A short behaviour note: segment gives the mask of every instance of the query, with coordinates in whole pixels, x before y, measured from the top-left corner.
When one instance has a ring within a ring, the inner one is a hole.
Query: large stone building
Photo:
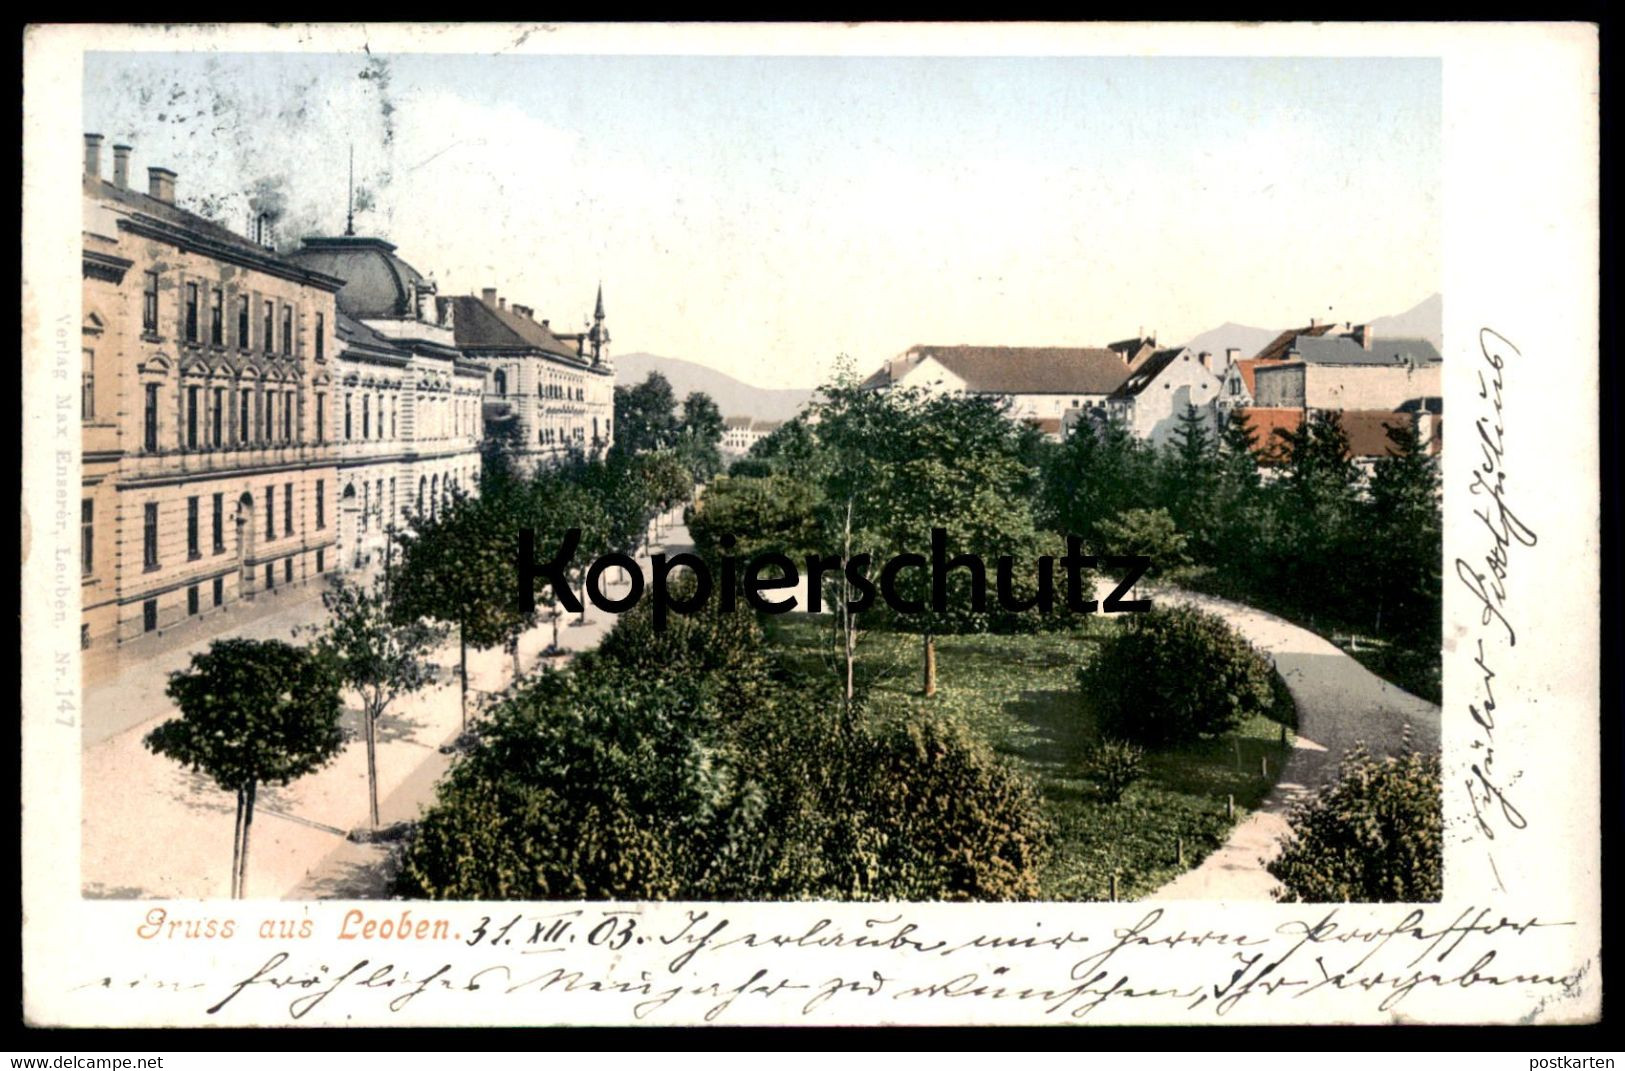
[[[344,567],[357,567],[378,559],[393,528],[402,527],[413,509],[432,514],[458,488],[474,494],[480,473],[481,410],[487,370],[456,348],[451,305],[437,301],[436,284],[395,254],[395,246],[379,238],[349,235],[308,239],[289,257],[299,264],[346,280],[338,293],[336,385],[328,432],[335,446]]]
[[[454,296],[438,298],[442,319],[453,327],[456,347],[486,369],[484,418],[493,427],[513,436],[513,450],[522,467],[531,468],[575,452],[589,454],[607,450],[613,441],[614,368],[609,356],[602,291],[598,295],[590,329],[568,335],[553,331],[550,319],[537,319],[532,307],[510,303],[490,287],[479,296]]]
[[[131,148],[113,145],[112,177],[102,177],[102,137],[86,134],[83,186],[82,637],[89,667],[124,641],[254,601],[261,605],[332,567],[338,531],[335,507],[336,449],[325,420],[334,403],[338,278],[277,256],[269,249],[175,205],[176,174],[151,166],[145,191],[130,186]]]
[[[1297,407],[1313,410],[1393,410],[1407,402],[1442,396],[1442,359],[1430,342],[1418,339],[1373,339],[1367,331],[1361,340],[1343,336],[1329,338],[1304,336],[1297,339],[1283,360],[1254,363],[1255,403],[1262,407]]]

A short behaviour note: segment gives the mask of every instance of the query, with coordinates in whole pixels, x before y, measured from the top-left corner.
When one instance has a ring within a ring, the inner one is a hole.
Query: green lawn
[[[877,719],[911,718],[928,713],[957,719],[1027,771],[1038,786],[1059,837],[1042,878],[1042,897],[1053,900],[1103,900],[1109,897],[1111,874],[1117,874],[1119,899],[1131,899],[1152,892],[1221,844],[1234,822],[1226,816],[1226,795],[1234,795],[1237,819],[1263,799],[1280,770],[1282,725],[1294,723],[1291,701],[1278,681],[1274,719],[1258,715],[1232,735],[1203,746],[1151,753],[1147,773],[1117,804],[1104,803],[1081,767],[1096,738],[1094,719],[1076,685],[1075,672],[1115,622],[1097,617],[1075,633],[947,636],[937,640],[938,694],[930,700],[921,697],[921,640],[915,636],[876,632],[864,635],[859,650],[859,681],[872,683],[869,717]],[[764,627],[795,667],[811,673],[835,673],[829,655],[829,618],[798,616],[764,617]],[[1178,839],[1184,839],[1185,868],[1177,863]],[[1268,778],[1261,775],[1263,759],[1268,759]]]

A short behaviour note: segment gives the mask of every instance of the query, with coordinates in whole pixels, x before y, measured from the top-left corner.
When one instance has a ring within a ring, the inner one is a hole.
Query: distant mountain
[[[1223,325],[1196,336],[1184,344],[1196,353],[1205,351],[1211,353],[1222,360],[1227,349],[1234,348],[1240,350],[1242,358],[1250,358],[1276,337],[1280,331],[1227,322]]]
[[[1370,322],[1374,336],[1386,338],[1419,338],[1428,340],[1442,352],[1442,296],[1436,293],[1406,312],[1376,319]]]
[[[1374,336],[1384,338],[1419,338],[1428,340],[1442,352],[1442,295],[1434,294],[1411,309],[1396,315],[1382,317],[1369,321]],[[1275,329],[1254,327],[1229,322],[1196,336],[1184,344],[1195,352],[1207,351],[1220,358],[1228,348],[1238,348],[1244,357],[1252,357],[1291,325]]]
[[[785,420],[793,417],[814,393],[811,389],[766,389],[747,384],[719,371],[690,361],[644,353],[615,355],[617,385],[632,386],[642,382],[650,372],[659,372],[671,382],[675,394],[679,400],[694,391],[701,391],[711,396],[725,416],[746,416],[764,420]]]

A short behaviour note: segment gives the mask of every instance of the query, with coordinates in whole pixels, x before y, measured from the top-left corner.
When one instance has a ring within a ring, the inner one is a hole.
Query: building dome
[[[376,237],[343,236],[306,238],[301,249],[289,254],[289,258],[308,268],[346,280],[336,297],[339,310],[356,319],[414,319],[419,315],[414,295],[434,291],[435,285],[395,254],[394,244]]]

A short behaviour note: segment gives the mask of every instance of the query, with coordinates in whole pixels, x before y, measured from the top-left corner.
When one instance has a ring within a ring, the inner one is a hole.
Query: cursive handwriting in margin
[[[1486,642],[1504,640],[1507,650],[1516,646],[1517,634],[1512,622],[1508,584],[1513,546],[1532,547],[1539,541],[1535,531],[1509,506],[1505,468],[1508,446],[1507,422],[1504,403],[1508,361],[1522,352],[1498,332],[1486,327],[1478,333],[1482,364],[1477,373],[1481,411],[1475,422],[1479,456],[1467,488],[1474,501],[1473,516],[1480,524],[1473,529],[1483,537],[1482,551],[1474,556],[1484,571],[1463,557],[1454,562],[1457,576],[1479,602],[1479,634],[1474,637],[1475,690],[1469,710],[1476,731],[1471,743],[1474,755],[1465,784],[1475,823],[1487,839],[1494,840],[1498,831],[1527,829],[1528,821],[1509,796],[1513,779],[1497,770],[1495,676]]]
[[[755,911],[671,906],[663,910],[620,906],[481,920],[481,938],[409,947],[378,940],[343,958],[277,941],[225,957],[219,976],[173,979],[93,977],[74,989],[80,996],[113,998],[136,988],[156,988],[181,1001],[203,1022],[461,1021],[521,1022],[620,1019],[638,1022],[724,1022],[769,1016],[785,1022],[930,1021],[932,1005],[953,1004],[958,1021],[1008,1019],[1009,1008],[1034,1021],[1082,1021],[1151,1009],[1156,1016],[1221,1020],[1241,1007],[1315,997],[1316,1014],[1391,1013],[1422,991],[1516,988],[1523,995],[1561,1000],[1576,995],[1588,963],[1549,963],[1541,931],[1573,924],[1498,913],[1488,908],[1396,907],[1366,912],[1322,904],[1254,932],[1186,928],[1164,907],[1122,915],[1136,922],[1051,933],[1035,920],[1029,929],[994,933],[935,926],[900,906],[842,922],[817,910],[767,926]]]

